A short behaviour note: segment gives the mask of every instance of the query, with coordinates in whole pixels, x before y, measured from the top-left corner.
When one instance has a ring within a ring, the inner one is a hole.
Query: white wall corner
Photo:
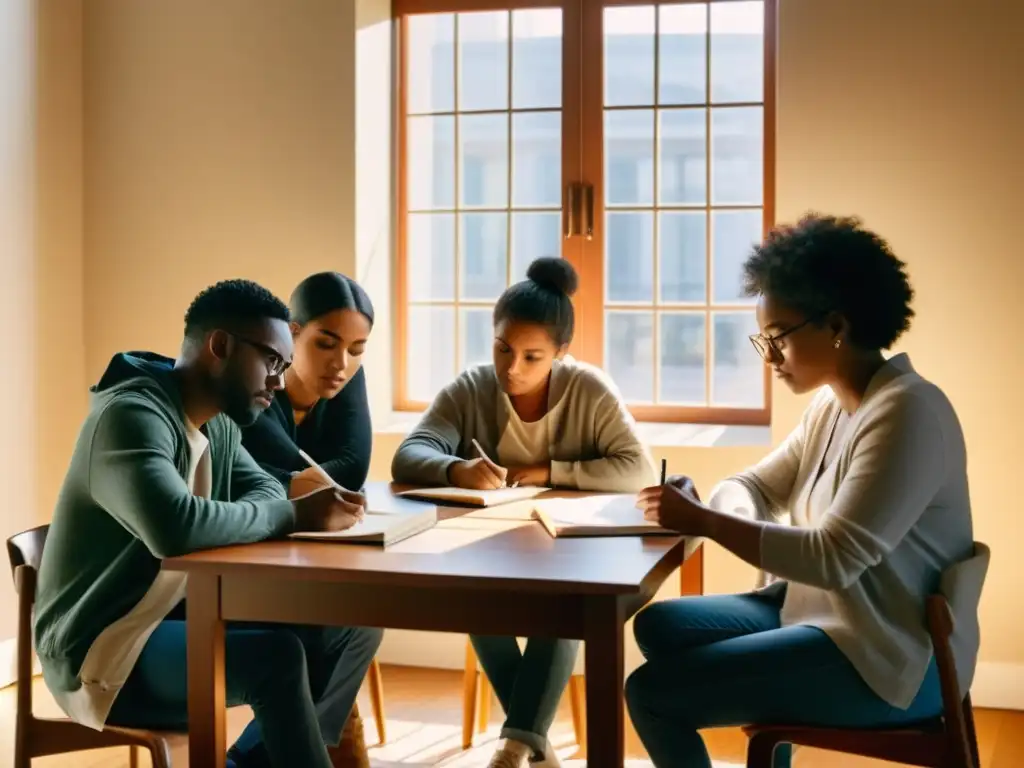
[[[358,0],[355,7],[356,40],[355,135],[355,198],[356,242],[355,277],[373,298],[375,313],[373,337],[363,361],[371,384],[368,388],[372,420],[375,426],[385,420],[392,405],[392,294],[394,206],[392,158],[393,154],[393,90],[394,26],[389,0]]]
[[[972,703],[975,707],[982,708],[1017,710],[1024,710],[1024,664],[1019,664],[1000,662],[978,662],[971,690]]]

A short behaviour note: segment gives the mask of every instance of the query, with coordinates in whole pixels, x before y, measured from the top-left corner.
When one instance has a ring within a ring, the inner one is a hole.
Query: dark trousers
[[[273,766],[309,766],[313,768],[331,768],[326,746],[337,744],[368,668],[381,642],[383,630],[363,628],[333,628],[262,624],[229,624],[225,633],[225,671],[227,705],[250,705],[255,716],[231,749],[231,757],[241,763],[263,751]],[[183,620],[165,620],[155,629],[115,702],[107,722],[112,725],[165,730],[187,730],[187,703],[186,626]]]
[[[780,627],[780,614],[785,582],[760,593],[682,598],[653,604],[637,615],[633,630],[646,662],[627,680],[626,693],[631,719],[656,768],[710,768],[711,762],[697,729],[710,727],[784,723],[840,727],[865,727],[893,726],[939,715],[942,703],[936,664],[932,663],[912,704],[905,711],[889,704],[870,689],[848,659],[822,630],[808,626]],[[791,748],[787,745],[776,750],[775,768],[784,768],[790,764]]]

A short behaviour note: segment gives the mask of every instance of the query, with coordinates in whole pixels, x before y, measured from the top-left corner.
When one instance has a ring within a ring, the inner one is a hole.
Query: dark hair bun
[[[570,296],[574,295],[578,287],[578,276],[576,271],[570,263],[562,258],[552,257],[542,257],[533,261],[527,271],[527,278],[542,288]]]

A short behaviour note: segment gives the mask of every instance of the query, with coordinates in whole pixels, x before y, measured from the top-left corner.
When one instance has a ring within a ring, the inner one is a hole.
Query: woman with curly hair
[[[698,728],[779,722],[838,727],[874,727],[907,723],[940,714],[941,693],[923,608],[946,568],[972,555],[973,539],[964,438],[956,413],[942,391],[914,371],[906,354],[882,355],[910,327],[912,291],[902,263],[884,240],[851,218],[810,215],[794,225],[774,230],[744,264],[746,291],[757,298],[758,333],[750,341],[779,379],[797,394],[820,389],[790,436],[759,464],[715,487],[712,499],[739,495],[757,513],[748,518],[700,501],[692,481],[681,476],[640,493],[646,516],[682,533],[710,539],[779,581],[750,594],[685,598],[657,603],[636,616],[634,632],[646,661],[626,682],[631,717],[656,766],[711,766]],[[958,648],[957,669],[974,670],[977,643]],[[777,767],[789,756],[776,755]]]

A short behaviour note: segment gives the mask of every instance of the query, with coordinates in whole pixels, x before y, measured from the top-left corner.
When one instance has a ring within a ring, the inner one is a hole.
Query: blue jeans
[[[506,716],[501,733],[501,738],[514,739],[529,746],[538,755],[542,755],[549,746],[547,734],[555,718],[562,695],[571,677],[580,645],[579,641],[536,637],[527,639],[525,652],[521,652],[515,637],[474,636],[470,638],[484,671],[492,685]]]
[[[934,660],[915,699],[906,711],[890,705],[869,688],[843,653],[822,630],[807,626],[780,627],[780,612],[786,584],[779,583],[762,592],[737,595],[687,597],[653,604],[638,614],[633,625],[635,635],[646,662],[627,679],[626,694],[631,719],[656,768],[710,768],[711,762],[697,729],[710,727],[781,723],[864,728],[902,724],[937,716],[943,707],[937,671]],[[788,768],[792,749],[787,745],[776,750],[774,768]]]
[[[331,768],[327,745],[336,746],[368,668],[381,642],[383,630],[363,628],[329,628],[263,624],[228,624],[225,634],[225,677],[227,706],[250,705],[255,716],[232,747],[230,757],[240,765],[307,766],[314,768]],[[187,730],[186,622],[166,619],[153,632],[115,702],[107,722],[112,725],[163,730]]]

